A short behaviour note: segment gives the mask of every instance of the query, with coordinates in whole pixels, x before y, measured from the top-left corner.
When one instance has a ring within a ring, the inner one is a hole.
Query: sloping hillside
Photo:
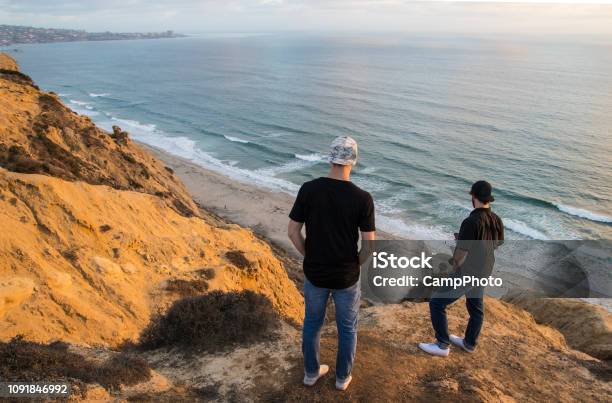
[[[132,190],[159,196],[180,213],[187,216],[198,214],[198,210],[182,183],[161,163],[131,141],[126,133],[117,127],[114,133],[110,135],[95,126],[89,117],[78,115],[63,104],[57,95],[40,90],[27,75],[20,72],[14,60],[3,53],[0,64],[0,166],[15,172],[44,174],[70,181],[81,181],[96,185],[104,185],[123,190]]]
[[[251,289],[270,297],[275,307],[288,318],[299,321],[302,311],[299,293],[268,246],[253,236],[251,232],[234,225],[220,227],[200,212],[180,181],[161,163],[132,143],[126,133],[109,134],[97,128],[87,117],[79,116],[64,106],[55,95],[40,91],[28,77],[18,72],[15,61],[3,54],[0,64],[0,214],[2,225],[0,237],[0,338],[7,339],[19,334],[36,341],[64,340],[79,343],[114,345],[126,339],[135,339],[150,320],[150,315],[181,296],[175,284],[198,284],[201,290]]]
[[[253,289],[269,296],[280,312],[297,321],[302,314],[299,294],[280,263],[273,255],[268,245],[256,239],[251,232],[236,226],[216,227],[197,217],[185,217],[170,208],[158,197],[131,191],[122,191],[101,185],[95,186],[80,182],[71,182],[40,175],[17,174],[0,169],[0,216],[4,227],[11,230],[0,232],[0,303],[0,337],[4,339],[20,334],[37,341],[49,341],[57,338],[68,341],[111,345],[136,337],[149,320],[150,314],[178,295],[165,290],[170,279],[198,280],[202,278],[202,269],[212,269],[214,277],[206,281],[209,290]],[[245,265],[232,261],[232,253],[244,257]]]

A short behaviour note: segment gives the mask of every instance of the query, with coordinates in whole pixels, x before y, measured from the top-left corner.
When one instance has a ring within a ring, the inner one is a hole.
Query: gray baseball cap
[[[355,165],[358,157],[358,149],[357,142],[352,137],[346,136],[339,136],[331,144],[329,158],[330,163],[341,165]]]

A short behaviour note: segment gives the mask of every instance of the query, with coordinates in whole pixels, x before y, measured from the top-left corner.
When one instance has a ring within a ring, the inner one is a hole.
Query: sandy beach
[[[217,215],[227,220],[248,228],[279,245],[292,255],[298,257],[297,253],[286,236],[288,215],[293,204],[294,197],[286,193],[263,188],[233,179],[150,145],[139,142],[139,145],[152,153],[174,171],[177,176],[182,180],[198,204]],[[391,235],[382,231],[377,231],[377,239],[392,239]]]
[[[286,193],[265,189],[235,180],[159,149],[143,143],[139,143],[141,147],[150,151],[159,159],[166,163],[184,183],[197,202],[208,210],[225,219],[251,229],[255,232],[273,241],[295,256],[297,254],[286,236],[287,218],[293,203],[293,197]]]

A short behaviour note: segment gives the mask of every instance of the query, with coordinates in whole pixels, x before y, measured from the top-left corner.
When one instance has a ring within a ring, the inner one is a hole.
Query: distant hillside
[[[162,32],[132,33],[94,32],[89,32],[82,30],[43,28],[39,28],[24,26],[0,25],[0,46],[5,46],[14,44],[33,43],[67,42],[78,41],[129,40],[130,39],[148,39],[169,38],[184,37],[184,35],[177,34],[170,30]]]

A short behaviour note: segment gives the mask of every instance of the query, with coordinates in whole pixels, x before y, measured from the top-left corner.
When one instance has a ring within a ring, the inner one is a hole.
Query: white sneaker
[[[419,348],[424,351],[430,354],[437,356],[445,357],[449,355],[450,350],[449,348],[445,349],[440,348],[437,343],[419,343]]]
[[[352,376],[350,375],[343,381],[342,382],[337,379],[336,378],[335,388],[341,391],[345,391],[348,387],[352,380]]]
[[[473,353],[473,350],[468,349],[465,345],[464,342],[464,338],[451,334],[449,337],[451,343],[456,346],[461,348],[465,351],[469,353]]]
[[[312,386],[323,376],[328,373],[329,369],[329,365],[320,365],[318,376],[310,377],[307,375],[305,375],[303,381],[304,385],[308,386]]]

